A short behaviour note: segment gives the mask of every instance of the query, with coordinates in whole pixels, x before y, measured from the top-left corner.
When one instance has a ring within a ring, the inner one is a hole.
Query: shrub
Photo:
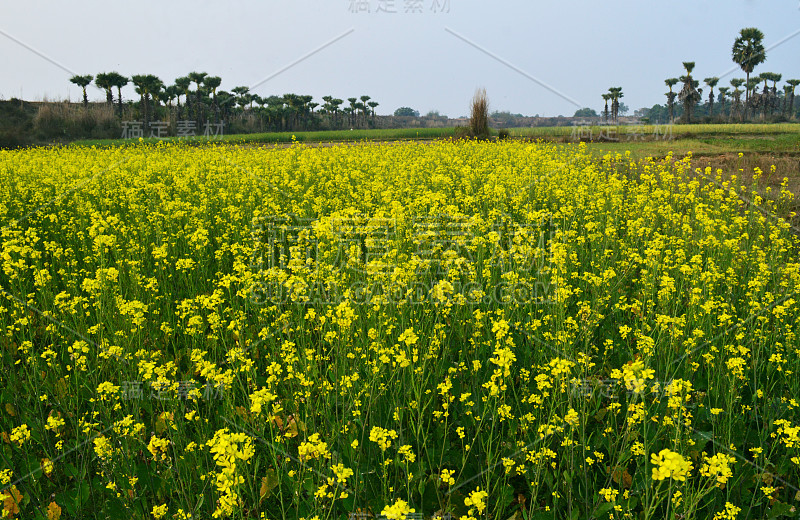
[[[485,89],[482,88],[477,90],[472,100],[471,109],[470,128],[472,136],[480,140],[486,140],[490,138],[488,100]]]

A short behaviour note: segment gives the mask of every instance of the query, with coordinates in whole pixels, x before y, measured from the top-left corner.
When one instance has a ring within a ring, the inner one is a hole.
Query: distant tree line
[[[785,121],[798,117],[794,105],[795,88],[800,83],[799,79],[790,79],[779,89],[778,84],[783,78],[782,73],[764,72],[757,76],[751,76],[755,68],[766,61],[766,52],[763,44],[764,34],[756,28],[743,28],[734,42],[732,49],[732,59],[747,77],[730,79],[730,87],[719,85],[720,77],[707,77],[702,81],[708,88],[707,102],[702,103],[704,90],[691,74],[695,66],[695,62],[684,62],[685,75],[664,80],[669,89],[666,106],[657,105],[650,109],[648,116],[651,120],[655,118],[672,122],[679,116],[681,122],[689,123],[698,117],[705,121],[730,122],[740,122],[756,120],[767,121]],[[677,85],[681,86],[679,93],[672,89]]]
[[[114,88],[117,96],[116,110],[119,117],[123,118],[123,101],[121,89],[131,83],[139,97],[138,101],[129,101],[146,126],[152,121],[169,119],[178,120],[190,120],[198,122],[230,123],[239,118],[254,120],[261,131],[297,131],[323,129],[368,128],[374,126],[376,108],[380,105],[369,96],[352,97],[345,100],[329,96],[322,96],[322,103],[314,102],[313,96],[290,93],[265,97],[250,92],[247,86],[237,86],[230,91],[220,90],[222,79],[218,76],[211,76],[204,72],[192,72],[176,79],[172,84],[168,85],[155,75],[134,75],[129,78],[116,72],[105,72],[95,75],[75,75],[69,81],[82,88],[84,106],[88,106],[87,88],[92,82],[106,93],[106,102],[110,107],[114,107]]]
[[[766,52],[763,44],[764,34],[756,28],[743,28],[735,40],[732,49],[732,59],[741,69],[746,78],[732,78],[729,86],[719,86],[720,77],[707,77],[703,81],[708,93],[706,97],[699,81],[692,76],[696,62],[683,62],[684,74],[678,77],[667,78],[664,82],[669,90],[665,94],[667,99],[665,105],[657,104],[649,109],[643,109],[639,113],[651,122],[736,122],[755,121],[778,122],[800,118],[800,107],[796,107],[794,101],[796,87],[800,84],[799,79],[789,79],[779,88],[778,83],[783,79],[782,73],[764,72],[756,76],[751,76],[755,68],[766,61]],[[602,95],[605,105],[601,115],[605,122],[616,122],[620,111],[619,99],[623,96],[621,87],[614,87]],[[575,113],[575,117],[599,117],[593,109],[582,108]]]

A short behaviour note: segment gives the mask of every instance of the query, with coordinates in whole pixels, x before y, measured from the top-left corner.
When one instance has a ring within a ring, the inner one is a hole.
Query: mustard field
[[[690,157],[641,162],[619,153],[598,158],[583,145],[458,142],[276,148],[166,143],[100,148],[78,146],[0,151],[0,502],[3,519],[484,519],[750,519],[796,517],[800,501],[800,265],[797,233],[787,221],[797,204],[792,193],[760,186],[761,171],[694,170]]]

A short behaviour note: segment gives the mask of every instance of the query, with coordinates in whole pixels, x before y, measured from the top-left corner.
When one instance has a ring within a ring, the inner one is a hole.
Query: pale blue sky
[[[573,115],[577,104],[602,109],[601,94],[612,86],[623,86],[624,102],[632,109],[664,102],[664,78],[682,75],[681,61],[696,61],[695,77],[720,76],[735,66],[730,59],[732,42],[741,28],[755,25],[764,32],[767,47],[795,35],[767,52],[767,62],[755,71],[780,72],[787,79],[800,77],[800,5],[797,0],[677,0],[661,2],[625,0],[553,2],[534,0],[421,0],[368,1],[336,0],[266,0],[262,1],[142,0],[135,3],[92,0],[58,1],[2,0],[0,97],[23,97],[28,100],[78,98],[81,90],[69,83],[70,71],[83,74],[112,70],[125,74],[154,73],[167,83],[193,70],[221,76],[225,91],[239,85],[251,86],[272,77],[252,90],[262,96],[290,92],[344,98],[368,94],[380,103],[378,114],[392,113],[398,106],[410,106],[424,113],[435,108],[452,117],[466,114],[475,87],[486,87],[492,109],[539,115]],[[91,99],[104,100],[102,91],[90,90]],[[136,97],[131,86],[122,91],[125,98]],[[744,75],[737,71],[720,83],[727,85],[730,78]],[[351,12],[360,5],[371,12]],[[419,6],[423,12],[405,12]]]

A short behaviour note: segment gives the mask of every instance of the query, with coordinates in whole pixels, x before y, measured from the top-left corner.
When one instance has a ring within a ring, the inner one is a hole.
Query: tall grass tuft
[[[489,104],[485,88],[481,88],[476,91],[471,103],[470,129],[473,137],[482,140],[486,140],[490,138],[489,119]]]
[[[86,108],[66,103],[48,103],[41,105],[33,121],[34,130],[40,138],[99,138],[120,135],[121,127],[119,120],[115,116],[114,109],[105,104],[99,105],[92,104]]]

